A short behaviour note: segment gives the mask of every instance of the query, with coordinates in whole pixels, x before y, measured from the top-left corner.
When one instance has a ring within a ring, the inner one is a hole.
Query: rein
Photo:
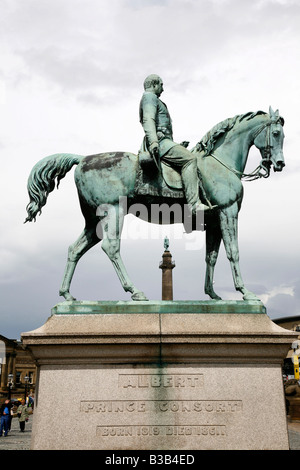
[[[250,173],[247,174],[239,171],[227,165],[218,158],[215,154],[211,153],[209,155],[211,156],[226,168],[230,171],[232,172],[243,179],[245,179],[248,181],[252,181],[258,179],[262,177],[266,178],[269,176],[269,172],[267,168],[262,167],[261,164],[254,170]],[[263,170],[267,173],[264,175],[260,173],[260,170]]]
[[[280,122],[280,118],[272,119],[258,128],[254,135],[253,142],[262,131],[267,127],[266,140],[266,145],[263,150],[264,154],[263,158],[257,168],[250,173],[247,174],[239,171],[229,166],[219,159],[215,154],[211,153],[209,155],[211,156],[230,171],[243,179],[247,181],[253,181],[262,177],[264,178],[268,178],[270,174],[269,166],[271,155],[270,133],[270,129],[272,124],[276,124]],[[261,173],[262,169],[265,173]]]

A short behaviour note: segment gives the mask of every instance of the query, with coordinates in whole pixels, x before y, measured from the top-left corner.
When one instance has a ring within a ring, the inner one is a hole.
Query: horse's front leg
[[[214,271],[215,266],[218,256],[221,238],[221,234],[219,226],[209,224],[206,229],[206,266],[205,289],[205,293],[215,300],[222,300],[215,292],[213,287]]]
[[[103,251],[107,254],[113,265],[124,290],[131,292],[131,296],[132,300],[140,301],[147,300],[143,292],[137,289],[132,282],[129,277],[120,255],[120,238],[123,225],[124,214],[122,206],[109,206],[107,212],[107,216],[100,222],[102,229],[102,234],[103,238],[102,247]]]
[[[243,281],[241,274],[239,262],[239,257],[238,238],[237,234],[238,230],[237,228],[238,220],[238,209],[237,202],[231,206],[227,208],[220,210],[220,223],[222,235],[227,257],[230,262],[234,283],[236,290],[242,292],[244,300],[259,300],[257,296],[246,288]]]

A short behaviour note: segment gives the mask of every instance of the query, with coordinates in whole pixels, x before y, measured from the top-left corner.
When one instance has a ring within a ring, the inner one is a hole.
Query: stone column
[[[175,266],[175,262],[172,261],[172,255],[168,249],[169,245],[168,239],[165,237],[164,247],[165,245],[165,250],[162,256],[162,260],[160,263],[159,268],[162,269],[162,300],[173,300],[173,284],[172,271]]]

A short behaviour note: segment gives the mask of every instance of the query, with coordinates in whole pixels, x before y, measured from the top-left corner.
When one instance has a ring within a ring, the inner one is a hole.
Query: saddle
[[[172,168],[161,160],[158,165],[148,152],[142,152],[140,151],[138,155],[138,169],[135,187],[135,194],[145,196],[158,196],[171,199],[174,198],[184,199],[185,197],[181,176],[179,172]],[[205,231],[205,225],[202,220],[198,220],[193,216],[187,214],[183,222],[186,233],[190,233],[194,230]],[[201,189],[202,184],[200,184]]]
[[[182,181],[180,173],[161,160],[159,167],[157,164],[148,152],[144,152],[140,151],[138,155],[138,162],[139,166],[137,174],[135,189],[135,193],[141,195],[145,195],[160,196],[174,198],[184,198],[184,195]]]

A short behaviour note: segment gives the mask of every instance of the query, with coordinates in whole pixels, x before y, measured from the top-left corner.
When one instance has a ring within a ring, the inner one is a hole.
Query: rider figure
[[[178,144],[173,141],[172,121],[166,105],[159,99],[160,96],[163,91],[163,83],[161,78],[156,75],[149,75],[144,82],[144,91],[140,104],[140,121],[144,129],[145,135],[143,143],[143,150],[148,151],[157,163],[161,160],[165,162],[170,166],[180,171],[186,198],[193,214],[203,211],[211,208],[201,202],[199,196],[199,187],[198,172],[196,156],[185,148],[184,144]]]

